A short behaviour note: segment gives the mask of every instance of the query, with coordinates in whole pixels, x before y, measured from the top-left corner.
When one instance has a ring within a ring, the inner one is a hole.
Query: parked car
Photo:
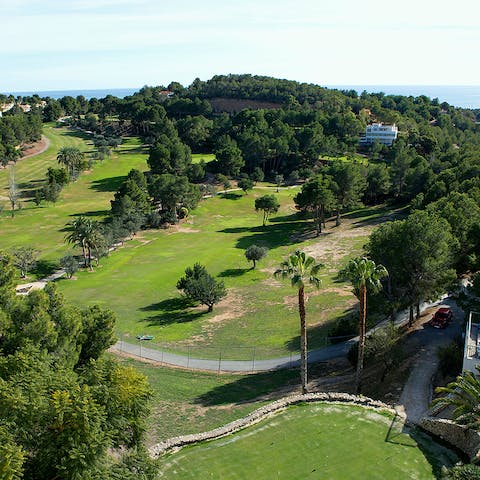
[[[436,311],[429,322],[429,325],[435,328],[446,328],[453,318],[452,310],[448,307],[442,307]]]

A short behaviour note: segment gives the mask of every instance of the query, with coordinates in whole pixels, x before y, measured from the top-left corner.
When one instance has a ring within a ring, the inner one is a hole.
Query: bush
[[[439,347],[437,351],[437,355],[439,359],[439,367],[443,376],[456,376],[461,372],[463,360],[463,347],[461,338],[460,336],[447,345]]]
[[[60,265],[65,271],[68,277],[68,278],[72,278],[73,274],[78,271],[79,267],[79,263],[78,262],[73,255],[66,255],[60,259]]]
[[[328,334],[330,338],[331,343],[335,344],[344,341],[348,338],[354,337],[358,331],[358,320],[357,315],[352,314],[343,318],[338,321],[329,329]]]
[[[480,480],[480,467],[472,464],[468,464],[466,465],[457,465],[449,469],[443,469],[441,479],[444,480]]]

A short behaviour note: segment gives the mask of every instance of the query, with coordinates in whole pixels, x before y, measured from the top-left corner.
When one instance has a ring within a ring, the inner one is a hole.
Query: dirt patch
[[[170,226],[167,233],[168,235],[178,233],[197,233],[201,231],[190,227],[183,225],[173,225],[171,226]]]
[[[48,149],[50,142],[48,138],[42,135],[41,140],[37,142],[25,144],[22,148],[22,155],[21,159],[28,158],[42,153]]]

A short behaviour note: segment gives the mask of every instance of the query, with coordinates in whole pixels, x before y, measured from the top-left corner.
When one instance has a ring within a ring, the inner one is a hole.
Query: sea
[[[365,90],[367,93],[377,93],[382,92],[388,95],[418,96],[424,95],[432,99],[437,98],[440,103],[446,102],[453,106],[472,109],[476,109],[480,108],[480,85],[467,85],[463,86],[457,85],[453,86],[439,85],[325,85],[329,88],[334,88],[342,90],[356,90],[359,94]]]
[[[439,102],[446,102],[453,106],[465,108],[476,109],[480,108],[480,85],[457,86],[427,85],[324,85],[328,88],[334,88],[342,90],[356,90],[359,94],[364,90],[370,93],[375,93],[382,92],[388,95],[393,95],[416,96],[424,95],[431,98],[438,98]],[[131,95],[141,88],[115,88],[113,89],[89,89],[67,90],[36,91],[10,92],[6,93],[16,96],[30,96],[37,93],[40,97],[49,97],[57,99],[66,96],[74,96],[83,95],[86,99],[95,98],[103,98],[108,95],[112,95],[121,98]]]

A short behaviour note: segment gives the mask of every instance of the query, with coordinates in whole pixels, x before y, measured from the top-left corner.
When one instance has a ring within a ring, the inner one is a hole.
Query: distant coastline
[[[446,85],[324,85],[328,88],[333,88],[341,90],[355,90],[360,94],[364,90],[370,93],[375,93],[382,92],[388,95],[418,96],[424,95],[432,99],[437,97],[440,102],[446,102],[456,107],[468,108],[475,109],[480,108],[480,85],[467,85],[463,86],[459,85],[452,86]]]
[[[387,95],[392,95],[417,96],[424,95],[431,98],[438,98],[440,102],[446,102],[456,107],[469,108],[475,109],[480,108],[480,85],[476,86],[421,85],[324,85],[325,87],[343,90],[355,90],[360,94],[364,90],[370,93],[374,93],[383,92]],[[141,89],[139,88],[86,89],[66,90],[38,91],[9,92],[5,94],[11,94],[15,96],[30,96],[36,93],[41,97],[49,97],[57,99],[66,96],[74,96],[82,95],[87,99],[94,98],[103,98],[108,95],[112,95],[121,98],[131,95]]]
[[[48,97],[58,99],[67,96],[78,97],[76,96],[83,95],[86,99],[95,98],[103,98],[109,95],[115,96],[121,98],[131,95],[140,90],[141,86],[137,88],[123,88],[101,89],[86,89],[64,90],[36,91],[5,92],[0,92],[7,95],[22,96],[31,96],[35,94],[41,97]]]

